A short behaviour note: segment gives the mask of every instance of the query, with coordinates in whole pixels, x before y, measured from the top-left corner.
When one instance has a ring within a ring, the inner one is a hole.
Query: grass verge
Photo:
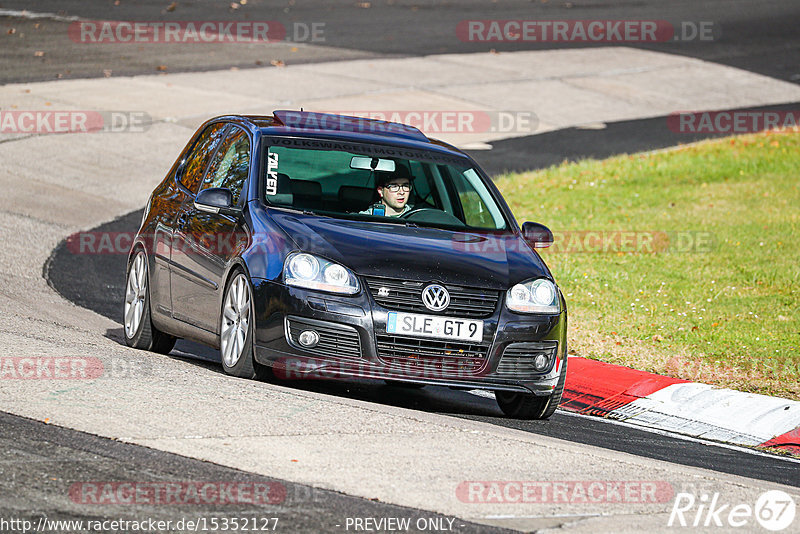
[[[518,219],[542,222],[553,230],[557,243],[542,252],[567,299],[570,312],[569,348],[579,355],[657,373],[752,392],[800,399],[800,242],[800,134],[793,132],[767,132],[700,143],[667,151],[569,163],[539,171],[504,175],[496,181]]]

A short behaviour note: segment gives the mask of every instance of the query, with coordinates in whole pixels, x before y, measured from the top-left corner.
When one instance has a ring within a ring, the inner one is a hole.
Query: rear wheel
[[[530,394],[502,391],[495,392],[497,402],[502,411],[509,417],[520,419],[547,419],[554,413],[560,402],[563,394],[567,370],[567,358],[563,362],[558,382],[553,392],[548,396],[537,396]]]
[[[222,308],[220,328],[220,350],[223,368],[226,373],[233,376],[251,379],[261,377],[261,367],[254,361],[254,318],[252,292],[248,278],[238,269],[226,287]]]
[[[161,332],[153,326],[151,321],[147,261],[145,253],[140,250],[129,264],[125,296],[123,322],[126,345],[139,349],[148,350],[165,354],[169,353],[175,345],[176,338],[168,334]]]

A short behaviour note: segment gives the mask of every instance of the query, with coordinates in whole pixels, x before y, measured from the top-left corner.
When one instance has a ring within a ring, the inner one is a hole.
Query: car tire
[[[148,264],[146,254],[140,249],[129,263],[126,276],[126,285],[123,312],[123,332],[126,344],[134,348],[168,354],[174,346],[176,341],[175,337],[160,331],[152,325],[150,309],[149,282]]]
[[[220,353],[223,369],[226,374],[240,378],[253,379],[263,379],[268,378],[269,370],[256,363],[254,357],[254,323],[255,317],[252,288],[249,279],[241,269],[237,267],[226,286],[220,316]]]
[[[564,390],[567,371],[567,358],[563,362],[560,376],[553,393],[548,396],[537,396],[530,394],[502,391],[495,391],[496,400],[503,413],[511,418],[528,420],[549,418],[555,411],[561,400]]]

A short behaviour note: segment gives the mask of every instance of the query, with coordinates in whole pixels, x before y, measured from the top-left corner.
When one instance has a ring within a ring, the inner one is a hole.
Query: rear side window
[[[209,161],[219,143],[222,141],[225,128],[225,123],[216,123],[206,128],[194,145],[189,155],[183,172],[180,178],[182,185],[192,192],[196,192],[199,184],[203,176]]]
[[[200,190],[218,187],[228,188],[232,193],[234,205],[238,203],[244,184],[249,174],[250,164],[250,142],[245,132],[238,128],[234,127],[223,142],[210,164]]]

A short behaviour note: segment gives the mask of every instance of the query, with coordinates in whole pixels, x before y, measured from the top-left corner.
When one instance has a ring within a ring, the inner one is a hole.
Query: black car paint
[[[492,342],[492,348],[480,377],[424,379],[425,383],[504,389],[546,395],[552,392],[560,363],[566,360],[566,304],[560,292],[561,312],[557,315],[525,315],[506,310],[504,294],[513,284],[534,278],[554,279],[543,261],[524,239],[520,229],[499,191],[471,158],[451,147],[407,141],[415,150],[435,151],[477,168],[509,223],[506,232],[455,232],[442,229],[335,219],[264,204],[260,194],[263,178],[264,151],[260,142],[263,135],[296,135],[278,128],[264,128],[239,117],[221,117],[204,124],[190,141],[162,183],[154,191],[130,255],[142,248],[147,252],[152,292],[152,320],[157,329],[219,347],[219,319],[225,286],[234,268],[243,270],[253,286],[256,323],[255,336],[255,358],[259,363],[280,367],[286,357],[307,356],[287,339],[284,322],[288,315],[346,324],[358,331],[364,359],[356,365],[360,376],[386,377],[376,356],[374,332],[385,331],[387,311],[376,303],[361,280],[361,290],[354,296],[334,295],[284,285],[281,278],[286,255],[301,249],[350,267],[359,277],[371,275],[486,288],[501,292],[496,312],[484,319],[484,332]],[[198,211],[194,204],[194,194],[179,183],[184,162],[204,128],[217,121],[232,123],[248,132],[251,149],[250,174],[240,199],[238,215],[211,214]],[[506,344],[512,341],[535,341],[558,340],[557,362],[549,372],[526,381],[509,381],[490,377]],[[211,233],[211,225],[227,234],[236,235],[235,246],[222,255],[202,245],[202,235]],[[336,133],[335,139],[380,144],[386,140]],[[459,242],[481,243],[488,254],[470,253],[459,249]],[[337,371],[348,375],[347,365],[324,358],[314,358],[321,367],[336,365]],[[179,243],[192,253],[180,255],[165,253],[165,248]],[[327,139],[321,132],[303,133],[306,138]]]

